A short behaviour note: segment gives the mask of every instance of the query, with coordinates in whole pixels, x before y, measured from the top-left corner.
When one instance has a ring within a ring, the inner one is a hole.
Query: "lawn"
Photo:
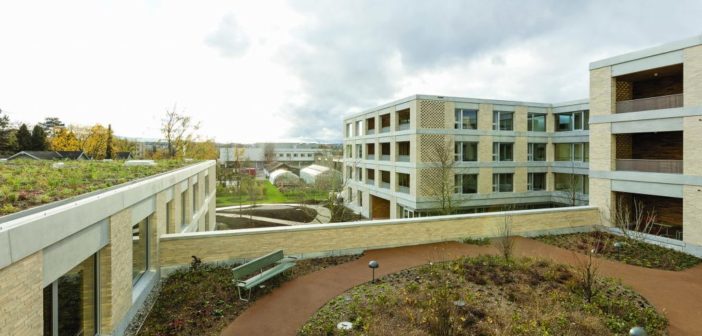
[[[443,263],[431,264],[389,275],[380,279],[379,284],[368,283],[354,288],[327,303],[300,329],[299,335],[599,335],[625,335],[632,326],[642,325],[650,335],[666,335],[667,321],[644,298],[612,279],[600,279],[601,290],[590,303],[586,302],[577,281],[577,276],[572,268],[540,260],[524,259],[508,262],[501,257],[482,256],[474,258],[465,258]],[[343,321],[353,322],[352,330],[337,330],[337,324]]]
[[[0,216],[12,213],[36,206],[64,199],[117,185],[141,178],[176,169],[192,163],[188,163],[176,161],[157,161],[157,166],[125,166],[123,162],[117,161],[108,162],[98,161],[50,161],[14,160],[0,163]],[[51,165],[60,162],[64,164],[61,168],[55,168]]]
[[[222,329],[231,322],[255,301],[283,283],[297,277],[329,267],[357,259],[357,255],[303,260],[299,260],[292,269],[266,282],[264,288],[253,290],[250,302],[241,301],[238,297],[237,290],[232,281],[232,266],[199,264],[195,263],[189,268],[175,272],[163,281],[160,292],[152,309],[145,320],[138,335],[219,335]]]
[[[264,181],[257,181],[263,188],[263,193],[256,201],[256,203],[300,203],[301,201],[308,202],[317,202],[326,200],[328,195],[322,192],[302,192],[297,189],[292,189],[285,191],[281,191],[274,185],[265,179]],[[216,201],[217,207],[229,206],[243,204],[253,204],[248,195],[238,195],[234,192],[228,192],[219,187],[217,191]]]
[[[540,241],[563,248],[579,252],[584,252],[591,249],[596,246],[598,256],[626,263],[632,265],[658,269],[677,271],[683,270],[699,264],[702,260],[691,255],[663,247],[624,237],[602,232],[596,231],[595,232],[558,235],[553,235],[543,236],[535,238]],[[614,245],[615,241],[622,244],[618,252]]]

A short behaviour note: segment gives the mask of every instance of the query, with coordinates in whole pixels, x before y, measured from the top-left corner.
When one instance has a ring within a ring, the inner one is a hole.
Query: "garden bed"
[[[297,265],[290,270],[266,282],[264,288],[252,291],[251,301],[247,302],[239,300],[237,290],[232,280],[232,266],[194,265],[187,269],[175,272],[162,282],[161,289],[157,299],[139,331],[138,335],[219,335],[222,330],[255,301],[286,281],[332,266],[348,262],[357,259],[359,255],[302,260],[297,261]]]
[[[626,334],[632,326],[641,325],[652,335],[666,334],[667,322],[643,297],[613,280],[601,278],[597,285],[602,289],[588,304],[578,284],[576,274],[570,267],[529,259],[506,262],[501,257],[483,256],[475,258],[463,258],[450,262],[426,265],[386,276],[377,284],[368,283],[354,288],[324,305],[299,331],[299,335],[599,335]],[[353,324],[352,330],[338,331],[337,323],[347,320]]]
[[[563,248],[583,253],[596,247],[598,256],[632,265],[650,268],[677,271],[683,270],[699,264],[702,260],[686,253],[628,238],[598,231],[593,232],[558,235],[539,236],[534,239]],[[614,246],[614,242],[620,242],[619,250]]]
[[[315,219],[317,215],[317,211],[311,208],[291,207],[278,208],[262,207],[263,208],[247,209],[242,210],[241,212],[235,209],[227,210],[220,210],[220,212],[238,215],[238,214],[272,218],[284,220],[296,221],[297,222],[308,223]]]
[[[216,216],[216,221],[217,223],[216,230],[231,230],[253,228],[273,227],[277,227],[286,226],[286,225],[275,223],[251,219],[247,216],[241,217],[236,217]]]

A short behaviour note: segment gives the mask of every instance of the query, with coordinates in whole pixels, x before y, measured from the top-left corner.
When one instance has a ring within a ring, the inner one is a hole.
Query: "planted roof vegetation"
[[[173,160],[156,161],[156,166],[125,166],[124,161],[52,161],[14,160],[0,163],[0,216],[10,214],[18,211],[114,186],[142,178],[180,168],[193,163]],[[58,162],[63,164],[59,167],[53,166]]]

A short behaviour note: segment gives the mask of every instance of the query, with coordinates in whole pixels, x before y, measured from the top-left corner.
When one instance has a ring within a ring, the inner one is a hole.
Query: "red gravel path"
[[[441,243],[366,251],[363,257],[357,260],[303,276],[285,283],[270,294],[260,299],[221,332],[222,336],[257,336],[295,335],[298,329],[320,308],[328,301],[349,289],[370,280],[371,272],[367,265],[370,260],[377,260],[381,267],[375,271],[378,277],[431,262],[455,259],[461,256],[475,256],[481,254],[494,254],[498,251],[494,247],[461,244],[456,242]],[[670,322],[669,329],[670,335],[702,335],[702,265],[680,272],[657,270],[632,266],[603,259],[600,263],[599,269],[602,275],[618,278],[648,299],[658,310],[666,315]],[[570,251],[525,238],[517,238],[516,249],[517,255],[550,259],[558,263],[572,264],[577,262],[576,255]]]

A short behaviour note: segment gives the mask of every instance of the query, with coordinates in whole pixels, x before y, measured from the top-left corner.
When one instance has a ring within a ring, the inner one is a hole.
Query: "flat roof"
[[[702,35],[698,35],[692,37],[659,45],[657,46],[639,50],[608,58],[596,61],[590,63],[590,70],[618,64],[666,53],[691,47],[702,44]]]

